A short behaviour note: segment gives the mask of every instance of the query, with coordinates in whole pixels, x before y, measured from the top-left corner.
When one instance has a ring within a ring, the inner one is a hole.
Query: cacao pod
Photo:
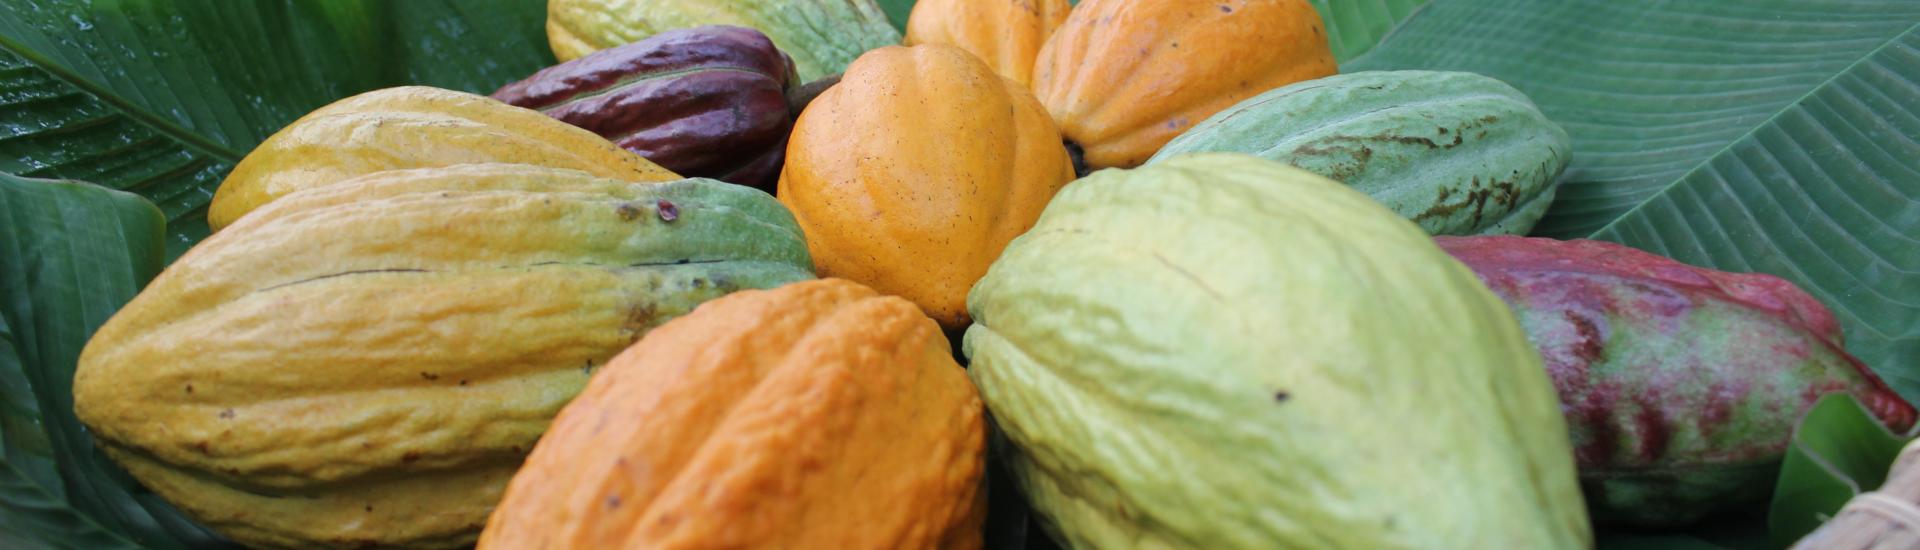
[[[378,90],[343,99],[309,113],[274,134],[243,158],[217,189],[208,211],[208,224],[217,232],[254,209],[295,191],[347,181],[353,177],[386,170],[435,167],[474,163],[508,163],[537,165],[585,171],[596,176],[642,182],[679,180],[678,176],[587,131],[527,109],[515,107],[482,96],[428,87],[411,86]]]
[[[1034,61],[1040,48],[1067,16],[1071,8],[1067,0],[923,0],[914,4],[907,26],[905,45],[944,44],[961,48],[983,60],[999,74],[1024,86],[1031,86]]]
[[[766,34],[782,50],[792,57],[802,81],[811,81],[841,72],[852,61],[867,50],[900,43],[901,36],[873,0],[549,0],[546,27],[552,51],[561,62],[576,59],[591,52],[637,41],[667,30],[708,25],[730,25],[754,28]]]
[[[1721,509],[1766,498],[1795,424],[1822,394],[1850,392],[1878,417],[1901,431],[1914,423],[1916,411],[1842,348],[1839,324],[1819,302],[1790,283],[1769,275],[1728,273],[1699,268],[1613,243],[1491,236],[1437,239],[1440,246],[1472,268],[1513,310],[1542,356],[1560,394],[1588,502],[1597,521],[1649,526],[1686,524]]]
[[[1307,0],[1163,0],[1148,2],[1133,0],[1087,0],[1078,4],[1042,47],[1035,62],[1032,89],[1058,123],[1065,138],[1084,151],[1086,168],[1129,167],[1140,165],[1176,135],[1217,112],[1256,94],[1298,81],[1333,75],[1337,69],[1319,16]]]
[[[1470,72],[1396,71],[1353,73],[1296,83],[1255,96],[1211,117],[1167,144],[1154,158],[1159,159],[1192,152],[1243,152],[1290,164],[1341,182],[1371,196],[1434,235],[1525,234],[1540,219],[1553,199],[1555,181],[1572,157],[1568,133],[1544,116],[1525,95],[1502,82]]]
[[[75,410],[105,451],[145,485],[208,526],[245,545],[282,547],[455,546],[472,543],[508,480],[556,412],[584,386],[591,371],[660,323],[734,289],[770,287],[810,277],[804,242],[787,212],[765,193],[708,179],[642,184],[599,178],[577,171],[521,165],[465,165],[385,172],[288,194],[190,249],[98,330],[83,351],[73,385]]]
[[[975,57],[949,45],[880,48],[856,60],[839,83],[814,100],[797,121],[777,193],[802,226],[821,276],[843,277],[913,301],[944,326],[955,329],[966,326],[965,294],[1009,241],[1029,228],[1056,190],[1072,179],[1072,168],[1052,122],[1026,90],[997,74]]]
[[[782,163],[786,140],[793,121],[785,95],[797,79],[791,60],[758,31],[741,27],[711,26],[667,31],[640,41],[604,50],[538,72],[527,79],[503,87],[491,97],[515,106],[533,109],[599,135],[675,173],[690,177],[705,177],[771,190]]]
[[[480,541],[479,548],[980,548],[984,502],[985,420],[978,394],[954,360],[940,328],[910,303],[844,280],[829,279],[732,294],[661,327],[612,360],[559,416],[513,480]]]
[[[1061,190],[1032,230],[1013,241],[968,298],[975,321],[963,338],[971,375],[1010,443],[1009,465],[1051,530],[1073,548],[1567,548],[1592,544],[1567,437],[1552,385],[1512,315],[1465,267],[1445,255],[1422,231],[1364,195],[1310,172],[1246,155],[1215,153],[1172,158],[1135,170],[1102,170]]]

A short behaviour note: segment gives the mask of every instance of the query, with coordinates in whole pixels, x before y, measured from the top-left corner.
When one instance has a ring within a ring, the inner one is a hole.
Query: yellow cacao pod
[[[337,183],[358,176],[386,170],[435,167],[474,163],[516,163],[574,169],[602,177],[643,182],[678,180],[679,176],[584,129],[567,124],[532,110],[513,106],[483,96],[429,87],[411,86],[378,90],[347,98],[311,112],[269,137],[239,162],[217,190],[208,213],[208,225],[217,232],[257,207],[298,190]]]
[[[286,547],[445,547],[472,544],[507,482],[558,410],[583,388],[593,370],[657,325],[735,289],[766,288],[811,277],[809,257],[795,221],[773,198],[758,190],[699,178],[651,185],[601,178],[577,171],[524,165],[466,165],[384,172],[288,194],[207,239],[178,259],[100,329],[84,349],[74,381],[75,410],[106,452],[151,489],[198,520],[244,545]]]

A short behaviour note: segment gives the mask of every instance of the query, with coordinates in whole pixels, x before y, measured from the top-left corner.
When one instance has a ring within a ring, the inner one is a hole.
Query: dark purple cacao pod
[[[1849,392],[1896,430],[1913,425],[1917,411],[1842,348],[1840,326],[1820,302],[1785,280],[1762,274],[1736,274],[1694,267],[1625,246],[1598,241],[1486,236],[1436,238],[1437,244],[1472,269],[1512,310],[1541,354],[1560,395],[1590,511],[1597,522],[1646,526],[1668,526],[1689,523],[1723,508],[1752,502],[1767,496],[1795,424],[1821,395],[1833,392]]]
[[[601,51],[538,72],[524,80],[503,87],[491,97],[513,105],[533,109],[595,133],[682,176],[712,178],[772,191],[783,160],[786,140],[794,119],[787,102],[787,91],[798,84],[793,62],[759,31],[743,27],[709,26],[666,31],[641,41]]]

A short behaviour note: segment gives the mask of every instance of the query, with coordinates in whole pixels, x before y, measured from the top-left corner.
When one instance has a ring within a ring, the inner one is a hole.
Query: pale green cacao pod
[[[1008,465],[1055,537],[1076,548],[1580,548],[1592,543],[1559,404],[1539,357],[1506,307],[1468,269],[1445,254],[1419,229],[1358,192],[1304,171],[1244,154],[1206,154],[1174,158],[1133,170],[1107,169],[1069,185],[1053,199],[1033,229],[1013,242],[968,297],[975,323],[963,339],[972,377],[1012,444]]]
[[[1567,132],[1542,114],[1524,94],[1500,81],[1473,73],[1421,71],[1378,71],[1347,74],[1283,86],[1242,102],[1209,118],[1169,143],[1152,160],[1195,152],[1242,152],[1290,164],[1341,182],[1371,196],[1433,235],[1524,234],[1541,218],[1553,199],[1555,181],[1570,160],[1572,148]]]

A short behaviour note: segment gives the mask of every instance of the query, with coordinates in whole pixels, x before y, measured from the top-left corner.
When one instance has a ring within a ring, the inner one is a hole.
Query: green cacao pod
[[[1511,313],[1467,268],[1450,258],[1415,226],[1341,184],[1292,167],[1236,153],[1176,157],[1134,170],[1106,169],[1067,186],[1052,200],[1033,229],[1012,242],[968,297],[974,323],[962,342],[973,378],[1014,448],[1008,463],[1050,529],[1073,548],[1571,548],[1592,543],[1567,435],[1553,387]]]
[[[583,388],[591,371],[651,329],[703,302],[737,289],[766,288],[811,277],[810,261],[794,219],[768,194],[701,178],[649,185],[599,178],[577,171],[520,165],[462,165],[386,172],[293,193],[264,206],[184,254],[98,331],[83,351],[73,385],[76,412],[107,452],[145,485],[210,527],[245,545],[274,547],[455,546],[472,544],[509,478],[558,410]]]
[[[549,0],[546,27],[551,48],[560,62],[575,59],[594,51],[638,41],[667,30],[708,25],[732,25],[756,29],[767,35],[779,49],[791,56],[802,81],[811,81],[844,71],[847,65],[866,51],[901,42],[901,36],[873,0]]]
[[[1468,72],[1379,71],[1352,73],[1292,84],[1255,96],[1213,116],[1170,142],[1153,159],[1195,152],[1242,152],[1290,164],[1344,183],[1371,196],[1433,235],[1524,234],[1542,217],[1553,199],[1556,180],[1572,157],[1569,134],[1542,114],[1525,95],[1501,81]]]
[[[1596,522],[1654,526],[1680,526],[1719,511],[1766,498],[1794,427],[1821,396],[1833,392],[1849,392],[1892,429],[1904,431],[1915,422],[1916,410],[1842,348],[1840,324],[1821,303],[1789,282],[1769,275],[1729,273],[1695,267],[1614,243],[1505,236],[1438,237],[1437,244],[1474,270],[1513,310],[1542,356],[1563,402],[1585,495]]]

